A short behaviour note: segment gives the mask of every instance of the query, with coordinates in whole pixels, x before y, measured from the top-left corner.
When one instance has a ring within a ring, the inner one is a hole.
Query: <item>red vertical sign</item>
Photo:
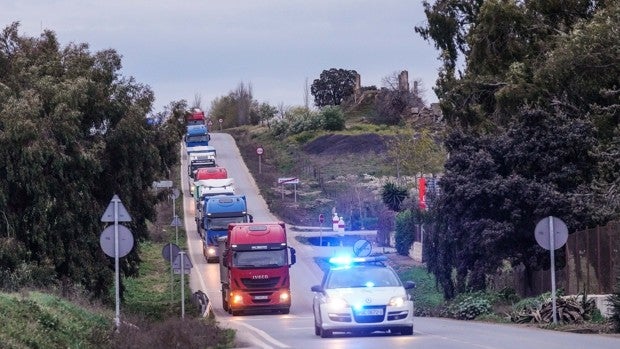
[[[418,184],[419,194],[419,207],[422,211],[427,209],[427,207],[425,199],[426,185],[425,178],[420,176]]]

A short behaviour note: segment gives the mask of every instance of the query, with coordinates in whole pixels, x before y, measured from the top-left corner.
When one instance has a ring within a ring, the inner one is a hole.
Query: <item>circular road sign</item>
[[[176,200],[178,197],[179,199],[180,193],[179,189],[175,188],[172,191],[171,195],[170,193],[170,198],[172,198]]]
[[[353,250],[355,256],[360,257],[365,257],[370,255],[372,248],[370,241],[363,239],[359,239],[354,243]]]
[[[561,247],[567,242],[568,236],[568,229],[565,223],[560,219],[556,217],[550,216],[540,220],[536,226],[535,231],[535,238],[538,244],[542,247],[547,250],[551,250],[550,232],[550,228],[549,226],[551,218],[553,220],[554,240],[554,250],[555,250]]]
[[[264,152],[264,148],[259,146],[259,147],[256,148],[256,152],[258,155],[262,155]]]
[[[123,257],[127,255],[132,249],[134,244],[134,239],[132,234],[130,230],[126,227],[118,223],[118,258]],[[115,257],[115,250],[114,225],[110,225],[104,229],[100,236],[100,245],[105,254],[111,257]]]
[[[180,249],[176,244],[172,243],[167,243],[162,249],[162,255],[165,260],[171,263],[173,259],[177,256],[180,251]]]
[[[218,120],[220,124],[223,123],[223,119],[219,118],[221,119]]]
[[[319,221],[321,224],[324,223],[324,216],[323,214],[319,214]]]

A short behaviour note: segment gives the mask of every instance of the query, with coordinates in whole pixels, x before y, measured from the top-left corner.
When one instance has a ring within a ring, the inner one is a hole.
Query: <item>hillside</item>
[[[90,307],[84,307],[55,296],[39,292],[25,292],[18,294],[14,293],[10,294],[0,293],[0,312],[5,320],[0,328],[0,347],[5,349],[32,348],[105,348],[109,339],[112,314],[103,310]]]

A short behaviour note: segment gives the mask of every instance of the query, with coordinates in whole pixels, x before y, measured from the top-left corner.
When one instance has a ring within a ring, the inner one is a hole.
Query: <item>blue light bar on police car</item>
[[[363,257],[353,257],[346,255],[341,256],[336,256],[329,259],[329,263],[333,265],[343,266],[350,265],[356,263],[370,263],[383,261],[387,260],[387,257],[383,255],[379,256]]]

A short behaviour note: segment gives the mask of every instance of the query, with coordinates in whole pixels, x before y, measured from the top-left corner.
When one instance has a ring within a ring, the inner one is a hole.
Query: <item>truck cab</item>
[[[295,249],[288,246],[284,222],[270,222],[268,223],[235,223],[229,225],[227,235],[218,240],[221,253],[220,264],[220,272],[223,309],[234,315],[239,315],[246,311],[261,310],[275,311],[285,314],[289,313],[291,302],[289,268],[296,263]]]
[[[218,239],[227,235],[228,226],[232,223],[246,223],[254,221],[252,215],[247,213],[247,204],[245,195],[233,195],[229,196],[216,196],[206,197],[202,206],[201,214],[197,221],[198,229],[200,236],[203,237],[203,255],[208,263],[219,261],[220,256],[218,248]]]
[[[206,125],[202,124],[197,124],[195,125],[189,125],[186,127],[185,142],[188,148],[196,146],[207,146],[210,139],[210,135],[208,134],[208,130]]]
[[[203,111],[199,108],[192,108],[191,110],[186,112],[185,117],[186,125],[204,125],[205,123],[205,116],[204,111]]]

